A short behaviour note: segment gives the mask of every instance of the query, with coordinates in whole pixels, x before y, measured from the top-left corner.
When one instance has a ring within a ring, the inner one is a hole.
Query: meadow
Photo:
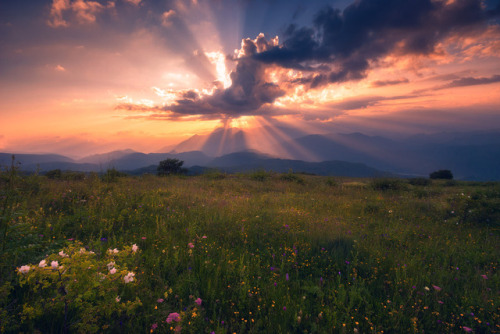
[[[258,171],[246,174],[230,175],[214,172],[199,176],[131,176],[67,173],[54,179],[36,175],[24,176],[11,169],[0,173],[1,254],[0,263],[0,332],[79,333],[366,333],[494,333],[500,331],[498,258],[499,260],[500,183],[485,183],[420,179],[356,179]]]

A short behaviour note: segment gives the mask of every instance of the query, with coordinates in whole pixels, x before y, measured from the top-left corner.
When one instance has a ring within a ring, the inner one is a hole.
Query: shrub
[[[291,171],[289,171],[289,172],[280,176],[280,180],[291,182],[295,182],[301,184],[305,184],[304,179],[299,176],[295,174]]]
[[[158,167],[157,168],[157,174],[160,176],[165,176],[175,174],[183,174],[187,173],[187,169],[182,167],[183,163],[185,162],[178,159],[173,159],[169,158],[160,162]]]
[[[439,170],[429,174],[430,179],[440,179],[451,180],[453,179],[453,175],[451,171],[449,170]]]
[[[371,182],[371,187],[376,190],[402,190],[406,188],[405,184],[402,180],[398,179],[376,179]]]
[[[62,171],[59,169],[54,169],[49,171],[45,174],[47,178],[52,179],[61,179],[62,175]]]
[[[46,328],[60,328],[62,332],[76,332],[95,333],[105,329],[99,326],[104,323],[109,330],[119,330],[119,322],[129,315],[134,313],[141,305],[141,301],[136,297],[134,292],[137,283],[134,273],[127,267],[132,267],[137,249],[135,245],[127,247],[122,251],[110,250],[101,256],[87,250],[79,243],[75,242],[57,254],[50,255],[35,265],[24,265],[17,269],[20,287],[25,287],[25,291],[21,316],[21,327],[31,332]]]
[[[431,184],[432,182],[431,180],[426,178],[420,177],[416,178],[414,178],[408,179],[408,183],[411,185],[416,186],[427,186]]]
[[[264,181],[270,177],[271,175],[271,173],[266,171],[262,169],[259,169],[249,174],[250,178],[254,180],[260,181]]]

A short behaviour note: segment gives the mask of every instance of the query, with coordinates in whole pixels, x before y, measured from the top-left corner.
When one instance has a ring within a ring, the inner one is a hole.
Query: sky
[[[127,148],[143,152],[164,150],[196,134],[207,134],[219,128],[239,128],[248,132],[263,127],[290,127],[308,133],[343,133],[360,132],[370,135],[398,136],[446,131],[487,131],[500,129],[500,0],[361,0],[355,1],[239,0],[0,0],[0,152],[59,153],[75,157]]]

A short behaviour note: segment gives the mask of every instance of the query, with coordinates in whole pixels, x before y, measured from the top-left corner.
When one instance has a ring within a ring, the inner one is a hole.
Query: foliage
[[[178,159],[174,159],[168,158],[168,159],[161,161],[160,162],[158,167],[157,168],[157,174],[160,176],[164,176],[176,174],[185,174],[187,171],[187,169],[183,168],[184,161],[182,161]]]
[[[437,181],[424,186],[413,186],[404,180],[397,180],[395,191],[392,179],[375,180],[335,177],[335,187],[327,185],[329,178],[301,174],[304,184],[290,180],[288,175],[260,171],[261,178],[253,178],[254,173],[213,178],[202,175],[194,177],[158,177],[154,175],[120,178],[118,182],[108,182],[93,174],[82,180],[59,181],[37,176],[24,176],[10,170],[0,175],[0,201],[7,230],[0,259],[0,331],[9,333],[26,332],[125,332],[246,333],[253,332],[345,333],[416,332],[447,333],[464,332],[491,333],[499,331],[498,285],[500,183],[455,182],[453,187]],[[116,273],[110,273],[109,262],[115,262]],[[124,279],[132,271],[134,281],[126,283]],[[56,268],[50,270],[52,261],[58,261]],[[47,267],[39,266],[44,259]]]
[[[429,174],[430,179],[438,179],[451,180],[453,179],[453,175],[451,171],[449,170],[439,170],[433,172]]]
[[[106,172],[102,177],[105,182],[117,182],[118,178],[127,176],[127,174],[119,171],[114,168],[110,169],[109,168]]]
[[[411,185],[416,186],[429,186],[432,182],[430,179],[421,177],[417,177],[419,178],[412,178],[408,179],[408,183]]]
[[[402,180],[398,179],[390,178],[386,178],[384,179],[375,179],[371,181],[371,187],[376,190],[402,190],[406,188],[406,185]]]
[[[45,174],[46,177],[50,179],[61,179],[62,177],[62,173],[61,169],[55,169],[53,170],[47,171]]]
[[[24,265],[17,269],[19,280],[19,286],[25,290],[21,314],[21,328],[32,332],[46,328],[61,328],[64,333],[69,330],[81,333],[95,333],[105,330],[121,330],[119,322],[129,320],[141,305],[141,300],[134,294],[136,282],[129,268],[134,262],[135,253],[130,246],[121,251],[109,249],[105,254],[97,255],[92,251],[83,248],[81,243],[76,241],[56,254],[50,255],[34,265]]]

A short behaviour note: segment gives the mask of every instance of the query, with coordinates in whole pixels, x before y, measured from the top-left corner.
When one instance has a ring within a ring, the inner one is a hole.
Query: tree
[[[158,167],[157,168],[157,174],[160,176],[164,176],[174,174],[182,174],[187,172],[187,169],[182,167],[183,163],[185,162],[178,159],[173,159],[169,158],[160,162]]]
[[[430,179],[444,179],[451,180],[453,179],[453,175],[451,171],[449,170],[440,170],[433,172],[429,175]]]

